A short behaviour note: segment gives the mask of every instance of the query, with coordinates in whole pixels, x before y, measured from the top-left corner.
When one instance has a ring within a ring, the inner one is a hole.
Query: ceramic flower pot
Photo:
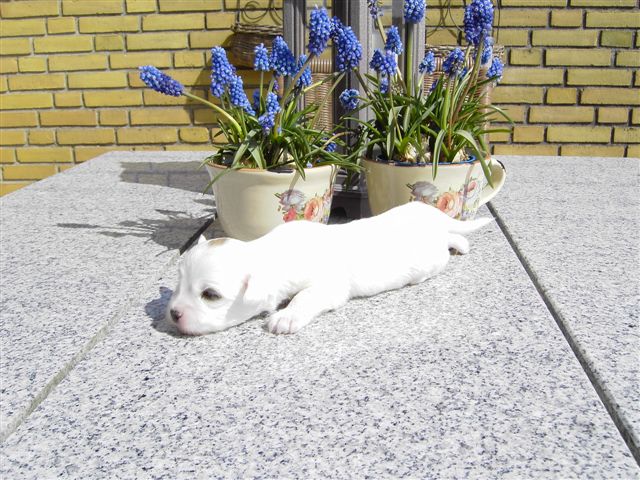
[[[435,206],[453,218],[463,220],[472,219],[480,206],[492,199],[504,184],[506,173],[503,165],[495,159],[490,159],[489,164],[492,175],[493,189],[488,184],[479,161],[450,164],[439,164],[436,178],[433,179],[432,164],[414,165],[398,165],[379,160],[364,159],[365,174],[371,211],[375,215],[382,213],[394,207],[413,201],[420,201]]]
[[[242,169],[228,172],[218,178],[212,186],[217,212],[221,225],[228,236],[242,240],[252,240],[262,236],[278,225],[290,221],[302,219],[317,222],[327,223],[330,212],[334,181],[337,169],[331,165],[306,169],[304,180],[296,171],[276,172],[253,169]],[[212,179],[227,167],[206,164],[207,171]]]

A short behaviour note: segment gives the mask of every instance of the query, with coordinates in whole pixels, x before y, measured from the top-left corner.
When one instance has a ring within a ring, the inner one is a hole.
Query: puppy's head
[[[223,238],[208,241],[201,235],[199,242],[184,255],[179,266],[179,282],[168,305],[167,319],[175,324],[181,333],[193,335],[199,335],[223,330],[243,322],[260,312],[256,310],[256,306],[243,302],[243,296],[246,289],[246,269],[243,262],[243,242],[236,240]]]

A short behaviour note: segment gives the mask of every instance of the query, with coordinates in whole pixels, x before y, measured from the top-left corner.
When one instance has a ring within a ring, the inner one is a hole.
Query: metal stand
[[[372,21],[369,14],[366,0],[333,0],[333,14],[345,24],[351,27],[362,45],[363,52],[359,70],[363,76],[369,72],[369,60],[373,53],[373,44],[372,40],[374,32]],[[334,210],[342,210],[347,217],[353,219],[371,216],[364,175],[359,175],[357,181],[353,187],[344,189],[343,185],[347,175],[339,174],[337,179],[332,208]],[[355,74],[350,72],[334,90],[334,119],[338,119],[346,113],[342,107],[338,99],[341,92],[348,88],[362,90]],[[352,115],[363,120],[369,117],[369,110],[360,110]],[[334,52],[334,66],[335,64],[335,50]]]

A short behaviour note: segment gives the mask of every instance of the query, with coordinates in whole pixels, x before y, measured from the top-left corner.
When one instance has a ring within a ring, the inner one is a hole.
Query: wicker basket
[[[263,43],[270,51],[272,43],[276,36],[283,34],[282,27],[244,24],[236,23],[232,28],[234,33],[228,38],[224,45],[231,63],[239,67],[248,67],[253,68],[254,64],[254,50],[257,44]]]
[[[305,105],[316,104],[321,105],[316,126],[317,128],[329,131],[334,128],[333,105],[334,107],[333,95],[329,95],[334,82],[328,81],[305,93]],[[333,69],[333,61],[330,59],[324,59],[314,58],[311,62],[311,68],[314,82],[322,81],[331,76]]]

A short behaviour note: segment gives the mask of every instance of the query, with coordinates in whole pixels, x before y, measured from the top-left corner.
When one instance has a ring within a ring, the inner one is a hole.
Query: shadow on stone
[[[145,305],[145,312],[151,320],[151,327],[157,331],[163,333],[176,337],[184,337],[171,322],[166,319],[165,312],[173,291],[171,289],[164,287],[159,287],[159,297],[152,300]]]
[[[69,228],[93,230],[98,230],[100,234],[114,238],[128,237],[132,236],[146,239],[164,247],[168,250],[178,249],[182,248],[190,237],[213,218],[213,210],[205,215],[195,217],[180,211],[164,210],[155,210],[166,218],[144,218],[136,220],[118,222],[116,226],[79,223],[59,223],[55,226],[63,228]]]
[[[160,163],[142,162],[121,162],[123,170],[120,175],[121,181],[129,183],[157,185],[189,191],[202,194],[207,190],[209,179],[207,172],[203,167],[201,168],[199,162],[164,162]],[[211,196],[208,201],[211,202]]]

